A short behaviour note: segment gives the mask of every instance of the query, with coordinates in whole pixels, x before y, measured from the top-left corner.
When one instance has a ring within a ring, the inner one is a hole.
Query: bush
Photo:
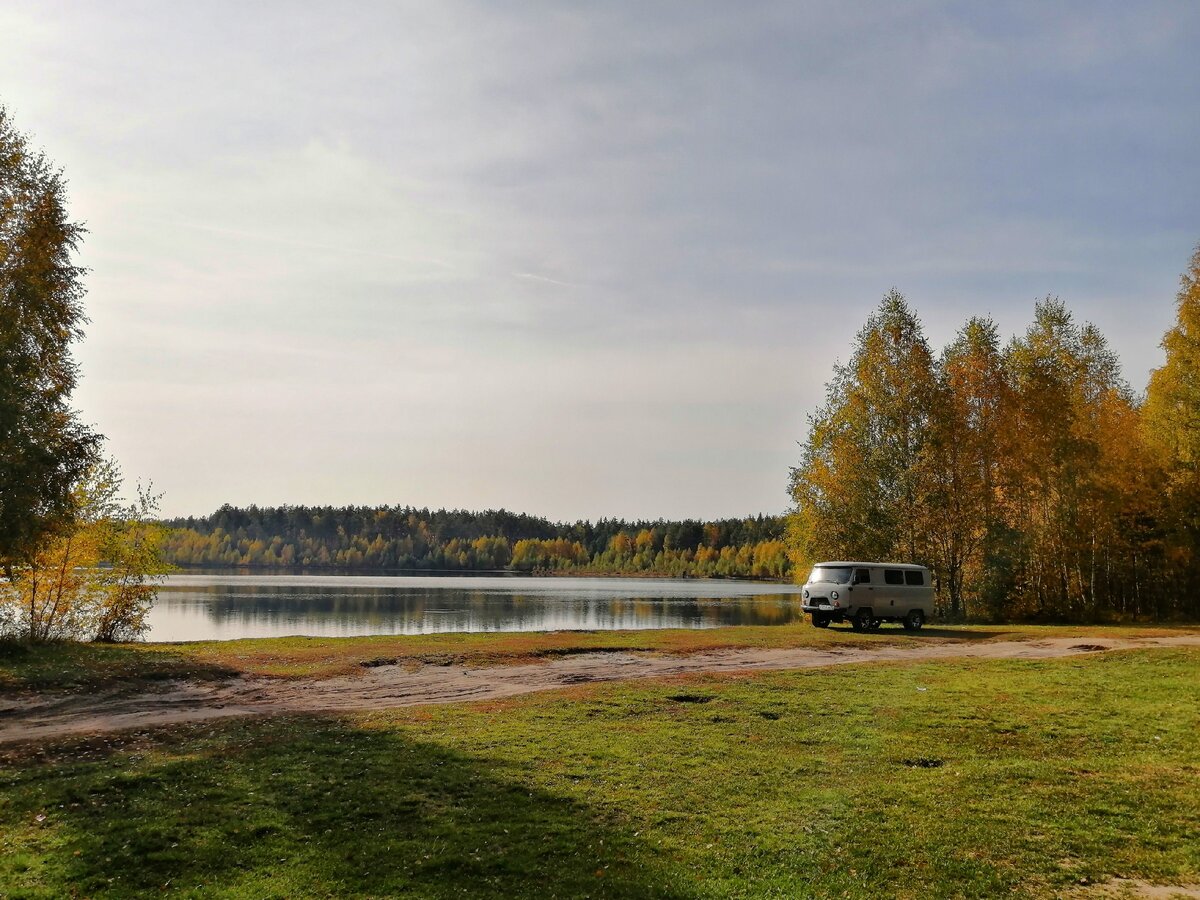
[[[121,481],[119,470],[113,462],[104,462],[93,467],[74,491],[75,516],[73,522],[42,542],[24,565],[13,567],[0,585],[0,637],[22,637],[31,641],[66,640],[115,641],[137,639],[147,628],[146,618],[156,595],[157,584],[170,568],[161,559],[161,547],[167,530],[154,521],[158,498],[139,487],[136,501],[127,504],[118,498]]]

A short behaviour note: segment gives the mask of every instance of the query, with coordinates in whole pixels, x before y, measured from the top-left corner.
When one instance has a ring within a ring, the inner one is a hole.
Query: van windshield
[[[816,566],[812,571],[809,577],[809,582],[829,582],[843,584],[850,582],[851,568],[847,567],[830,567]]]

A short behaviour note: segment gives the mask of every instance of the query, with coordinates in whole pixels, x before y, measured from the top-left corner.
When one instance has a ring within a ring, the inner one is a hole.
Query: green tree
[[[43,538],[68,525],[74,509],[72,489],[98,457],[100,437],[82,424],[67,403],[78,373],[69,346],[83,334],[83,270],[72,262],[85,229],[69,220],[66,207],[66,185],[61,173],[15,129],[7,111],[0,106],[0,565],[10,577],[14,566],[30,561]]]

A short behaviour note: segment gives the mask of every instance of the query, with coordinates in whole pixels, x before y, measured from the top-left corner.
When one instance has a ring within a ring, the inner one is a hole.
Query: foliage
[[[1090,324],[1078,325],[1065,305],[1052,297],[1039,302],[1027,332],[1002,348],[995,324],[988,319],[972,318],[934,362],[915,315],[893,290],[858,336],[850,365],[835,368],[824,405],[810,419],[810,432],[800,464],[792,471],[791,488],[796,505],[788,527],[792,552],[801,569],[820,558],[905,559],[933,567],[944,611],[953,617],[1090,621],[1117,616],[1188,616],[1200,614],[1195,568],[1200,502],[1200,378],[1200,250],[1179,294],[1179,324],[1165,338],[1168,364],[1154,374],[1144,408],[1121,376],[1119,362],[1101,332]]]
[[[16,130],[6,110],[0,106],[0,568],[29,562],[42,539],[69,523],[73,507],[72,488],[98,457],[100,437],[79,422],[67,403],[78,374],[68,346],[82,335],[83,270],[71,262],[85,229],[69,220],[66,209],[66,185],[61,173]]]
[[[891,291],[857,337],[855,352],[848,366],[836,366],[825,404],[810,421],[811,429],[801,465],[792,471],[791,490],[797,503],[795,532],[801,536],[804,559],[883,559],[895,554],[913,560],[921,555],[914,513],[921,499],[918,462],[927,440],[935,386],[931,356],[917,319],[900,293]]]
[[[1095,619],[1103,610],[1124,610],[1142,600],[1138,561],[1146,549],[1128,541],[1132,535],[1121,527],[1124,519],[1157,514],[1153,507],[1143,510],[1137,505],[1147,499],[1138,492],[1138,481],[1145,473],[1147,458],[1138,423],[1138,409],[1131,391],[1120,377],[1118,362],[1100,332],[1091,325],[1077,326],[1063,304],[1048,299],[1037,306],[1034,324],[1006,351],[1006,369],[1012,390],[1017,448],[1004,463],[1006,511],[1011,532],[1018,535],[1006,577],[1014,587],[1010,608],[1019,614]]]
[[[1152,373],[1145,403],[1145,432],[1165,477],[1162,485],[1168,507],[1165,569],[1169,578],[1193,595],[1200,593],[1200,250],[1198,246],[1182,279],[1177,298],[1177,323],[1164,337],[1162,345],[1166,355],[1165,364]]]
[[[165,529],[154,520],[158,499],[139,486],[136,501],[125,504],[118,497],[122,478],[114,462],[97,463],[74,489],[71,526],[50,539],[44,539],[24,563],[11,567],[7,579],[0,584],[0,636],[23,636],[32,641],[83,639],[109,642],[136,638],[146,629],[145,619],[155,595],[157,580],[169,570],[160,555]]]
[[[1006,376],[997,325],[988,318],[972,318],[940,356],[937,372],[938,384],[929,440],[921,464],[923,499],[919,522],[927,538],[930,555],[936,560],[951,616],[958,617],[964,612],[964,583],[980,581],[988,569],[979,560],[1003,525],[997,491],[1002,482],[1005,462],[1016,455],[1011,418],[1014,405]]]
[[[1156,650],[1041,662],[964,660],[912,666],[882,665],[728,678],[590,686],[496,703],[415,709],[342,717],[275,717],[112,735],[10,756],[0,768],[0,893],[10,897],[109,896],[238,897],[913,897],[1064,896],[1114,875],[1182,886],[1200,881],[1200,845],[1193,839],[1200,814],[1194,775],[1199,765],[1200,656],[1194,651]]]
[[[510,568],[517,571],[664,575],[694,577],[755,577],[784,579],[791,571],[783,537],[784,519],[769,516],[701,522],[696,520],[635,522],[613,519],[565,524],[503,510],[478,512],[417,509],[409,507],[251,507],[244,509],[225,506],[209,517],[170,520],[172,531],[163,548],[166,559],[178,565],[289,567],[326,567],[358,569],[484,571]]]

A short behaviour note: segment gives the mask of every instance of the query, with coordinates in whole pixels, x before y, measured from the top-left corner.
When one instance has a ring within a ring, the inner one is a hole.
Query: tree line
[[[1139,397],[1124,379],[1115,353],[1096,326],[1078,322],[1063,302],[1051,296],[1037,303],[1027,331],[1004,343],[990,318],[971,317],[939,355],[932,352],[917,316],[902,295],[892,290],[859,333],[849,362],[836,367],[823,405],[809,418],[810,432],[790,483],[795,506],[789,520],[789,544],[798,568],[829,557],[923,562],[933,568],[943,611],[952,616],[1015,620],[1100,620],[1119,617],[1196,618],[1200,613],[1200,279],[1200,249],[1196,250],[1177,297],[1178,322],[1165,336],[1166,363],[1154,372],[1145,395]]]
[[[375,507],[290,506],[237,508],[226,504],[210,516],[175,519],[163,523],[171,529],[163,547],[165,559],[179,566],[299,567],[407,571],[468,571],[571,572],[577,574],[648,574],[684,577],[753,577],[787,579],[792,572],[784,537],[787,524],[783,516],[766,516],[710,521],[629,521],[618,519],[556,523],[544,518],[500,510],[478,512],[393,506]]]

